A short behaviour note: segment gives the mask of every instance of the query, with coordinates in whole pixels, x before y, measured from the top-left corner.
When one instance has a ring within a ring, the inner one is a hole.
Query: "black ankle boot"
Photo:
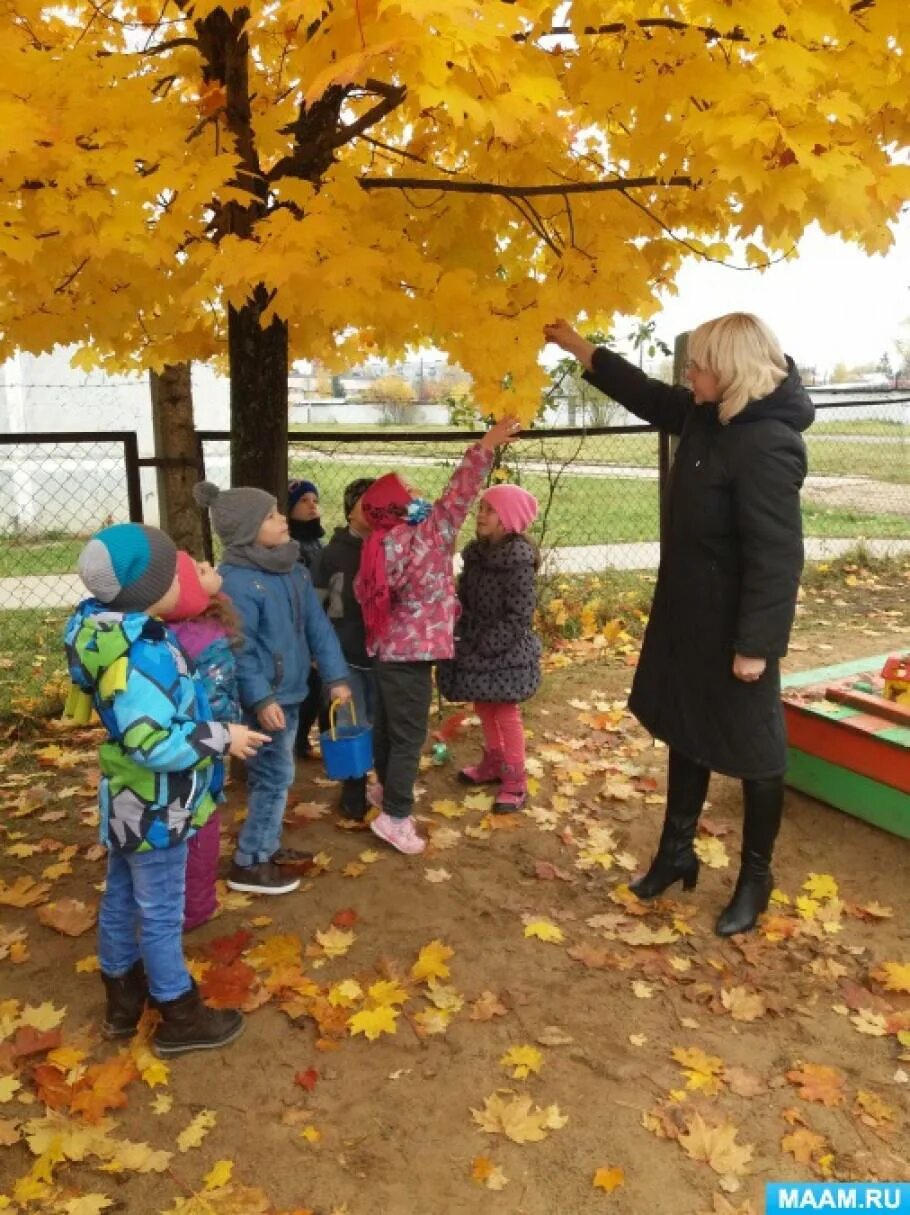
[[[774,845],[781,821],[783,798],[783,778],[743,781],[744,809],[743,839],[740,871],[732,898],[718,919],[715,928],[716,935],[726,937],[747,932],[754,928],[760,915],[767,909],[774,883],[770,865]]]
[[[243,1032],[244,1017],[238,1010],[215,1010],[204,1004],[194,983],[188,992],[172,1001],[155,1001],[155,1007],[159,1010],[162,1019],[154,1035],[152,1046],[157,1056],[166,1058],[199,1049],[213,1049],[229,1044]]]
[[[682,881],[684,890],[695,889],[700,864],[693,847],[699,817],[704,803],[711,772],[671,749],[669,760],[667,804],[664,822],[658,849],[647,872],[629,887],[641,899],[655,898],[678,881]]]
[[[132,1037],[144,1010],[149,994],[143,962],[139,959],[127,973],[121,976],[113,976],[101,973],[106,993],[106,1010],[101,1032],[106,1039],[114,1040]]]

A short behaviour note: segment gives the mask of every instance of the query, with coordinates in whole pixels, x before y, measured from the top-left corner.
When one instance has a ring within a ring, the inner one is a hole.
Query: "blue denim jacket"
[[[335,633],[320,603],[307,570],[300,564],[285,574],[226,564],[218,567],[224,579],[223,591],[229,596],[242,620],[244,642],[236,658],[240,700],[244,709],[254,711],[271,701],[286,705],[300,704],[307,696],[312,663],[316,663],[323,681],[327,685],[348,680],[348,670]]]

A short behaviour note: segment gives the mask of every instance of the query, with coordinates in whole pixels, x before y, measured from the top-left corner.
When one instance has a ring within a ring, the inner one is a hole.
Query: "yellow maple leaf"
[[[233,1162],[227,1158],[215,1162],[212,1168],[203,1178],[203,1189],[210,1190],[221,1188],[229,1182],[233,1171]]]
[[[328,994],[328,1001],[334,1007],[340,1007],[344,1008],[353,1006],[357,1001],[362,999],[364,994],[361,985],[355,979],[348,979],[330,986]]]
[[[725,846],[721,840],[713,836],[703,836],[695,840],[694,850],[701,861],[710,868],[721,869],[729,866],[729,856]]]
[[[683,1070],[686,1081],[686,1086],[689,1090],[705,1092],[708,1096],[719,1092],[722,1086],[722,1074],[725,1066],[723,1060],[719,1057],[709,1055],[697,1047],[684,1048],[676,1047],[671,1052],[671,1056]]]
[[[447,1032],[452,1016],[450,1011],[434,1007],[419,1010],[414,1016],[413,1022],[419,1034],[424,1035],[441,1035]]]
[[[467,808],[465,804],[456,802],[450,799],[442,799],[431,802],[431,808],[434,813],[438,814],[447,819],[453,819],[461,817],[467,813]]]
[[[360,1010],[347,1020],[349,1031],[351,1035],[363,1034],[368,1040],[373,1041],[383,1034],[394,1034],[397,1030],[398,1011],[390,1005],[383,1005],[373,1008]]]
[[[526,924],[523,934],[525,938],[536,938],[547,943],[560,943],[565,939],[562,930],[550,921],[542,919],[535,919]]]
[[[113,1205],[113,1201],[105,1195],[100,1193],[90,1193],[66,1200],[57,1210],[63,1215],[96,1215]]]
[[[752,1145],[735,1143],[738,1132],[736,1127],[728,1123],[712,1126],[707,1123],[698,1112],[686,1121],[687,1131],[679,1136],[679,1143],[692,1159],[705,1162],[718,1174],[738,1176],[745,1172],[754,1150]]]
[[[910,962],[884,962],[871,972],[873,978],[889,991],[905,993],[910,993]]]
[[[9,1102],[21,1087],[21,1081],[14,1075],[4,1075],[0,1077],[0,1103]]]
[[[97,955],[93,954],[85,957],[76,962],[75,969],[77,973],[95,973],[100,971],[100,963]]]
[[[454,950],[438,939],[435,939],[421,948],[417,959],[411,969],[411,977],[419,982],[433,978],[445,979],[451,976],[447,961],[454,956]]]
[[[309,1124],[301,1129],[299,1137],[310,1143],[316,1143],[321,1140],[322,1134],[316,1126]]]
[[[836,898],[838,894],[838,887],[834,878],[828,874],[821,874],[811,873],[802,885],[802,889],[806,891],[810,898],[819,901]]]
[[[495,1092],[486,1098],[482,1110],[471,1109],[473,1118],[487,1133],[502,1133],[516,1143],[537,1142],[545,1138],[551,1130],[563,1128],[568,1119],[555,1104],[542,1108],[534,1105],[531,1097],[525,1095],[517,1096],[506,1090]]]
[[[150,1107],[155,1115],[161,1116],[171,1111],[173,1103],[173,1097],[169,1094],[158,1094],[153,1100]]]
[[[179,1152],[186,1152],[191,1149],[199,1147],[207,1134],[216,1124],[217,1116],[215,1112],[204,1108],[178,1135],[176,1141]]]
[[[592,1187],[602,1189],[605,1193],[610,1193],[624,1184],[624,1170],[618,1166],[597,1168],[592,1181]]]
[[[53,1004],[47,1001],[37,1006],[27,1005],[23,1007],[20,1016],[20,1025],[29,1026],[40,1031],[46,1031],[57,1027],[63,1020],[66,1014],[66,1007],[55,1008]]]
[[[265,938],[244,954],[244,960],[255,969],[276,969],[283,966],[299,966],[302,958],[302,947],[299,937],[293,934],[275,934]]]
[[[532,1045],[525,1044],[509,1048],[499,1061],[501,1066],[512,1069],[513,1078],[521,1079],[525,1078],[531,1073],[539,1073],[543,1060],[543,1053]]]
[[[356,937],[352,930],[344,930],[333,926],[324,932],[318,930],[315,934],[315,939],[322,948],[326,956],[332,958],[342,956],[348,952]]]
[[[409,999],[409,992],[396,981],[384,980],[378,980],[368,987],[367,995],[373,1006],[393,1006],[397,1004],[403,1004]]]

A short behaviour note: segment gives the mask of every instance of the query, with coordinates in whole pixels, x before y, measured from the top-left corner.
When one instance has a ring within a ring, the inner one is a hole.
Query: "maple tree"
[[[656,10],[651,0],[624,0],[609,7],[579,0],[555,11],[550,1],[362,0],[355,5],[302,5],[296,0],[249,0],[244,4],[77,0],[63,8],[38,0],[14,0],[0,18],[7,55],[0,90],[0,123],[7,135],[0,153],[0,353],[77,342],[82,364],[146,369],[227,355],[231,376],[232,478],[277,488],[285,473],[288,355],[313,357],[330,370],[371,350],[395,354],[424,339],[446,349],[472,377],[479,406],[534,417],[545,377],[537,362],[541,322],[559,312],[646,315],[688,254],[731,262],[730,236],[744,238],[749,266],[786,253],[813,219],[874,252],[887,249],[910,174],[902,159],[910,124],[902,99],[910,14],[901,0],[677,0]]]

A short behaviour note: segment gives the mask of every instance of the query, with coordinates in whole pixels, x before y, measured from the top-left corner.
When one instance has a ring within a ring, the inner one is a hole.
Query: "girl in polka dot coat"
[[[438,677],[443,696],[452,701],[473,701],[483,729],[484,751],[481,761],[463,770],[458,777],[468,784],[499,783],[494,809],[506,813],[521,809],[526,799],[525,742],[519,703],[534,694],[540,683],[540,642],[531,628],[536,602],[537,549],[523,534],[535,519],[538,507],[535,497],[517,485],[496,485],[483,493],[478,507],[477,538],[463,551],[464,566],[458,589],[461,613],[456,630],[454,660],[439,667]]]

